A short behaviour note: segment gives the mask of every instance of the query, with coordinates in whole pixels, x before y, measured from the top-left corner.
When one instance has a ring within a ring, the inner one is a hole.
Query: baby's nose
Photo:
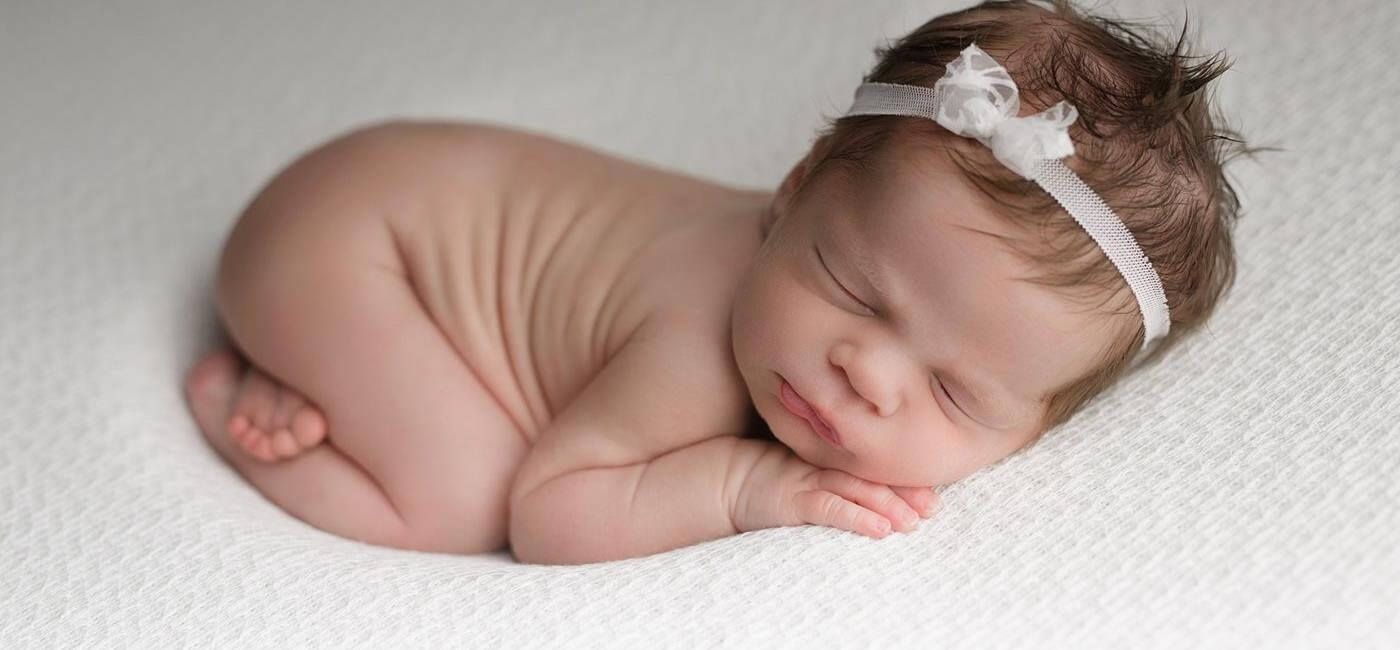
[[[836,365],[845,368],[850,359],[851,354],[854,352],[854,345],[848,342],[842,341],[834,345],[831,350],[829,356],[829,360]]]
[[[852,389],[860,398],[870,403],[880,417],[888,417],[897,412],[900,405],[899,393],[887,368],[882,368],[880,360],[872,354],[859,354],[860,350],[848,342],[843,342],[833,346],[830,356],[832,363],[841,369]]]

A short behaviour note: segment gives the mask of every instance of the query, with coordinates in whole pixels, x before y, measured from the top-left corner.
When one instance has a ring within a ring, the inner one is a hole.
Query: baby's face
[[[823,176],[799,203],[785,210],[784,201],[806,168],[801,162],[780,189],[773,205],[776,222],[738,290],[732,319],[735,356],[755,406],[777,438],[808,462],[890,485],[939,485],[953,482],[1014,452],[1040,434],[1046,394],[1091,368],[1095,356],[1126,321],[1095,313],[1044,288],[1013,278],[1031,276],[1031,269],[994,240],[967,228],[1009,235],[1013,232],[973,198],[977,191],[945,157],[925,151],[914,165],[905,154],[892,150],[882,161],[874,183],[852,192],[841,192],[841,174]],[[804,419],[802,402],[810,404],[838,432],[840,447],[823,440]],[[802,398],[800,403],[786,393],[785,382]]]

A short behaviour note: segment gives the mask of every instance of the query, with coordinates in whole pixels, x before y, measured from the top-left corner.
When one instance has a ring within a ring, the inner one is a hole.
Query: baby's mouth
[[[781,381],[779,399],[783,406],[793,414],[805,420],[817,435],[834,446],[841,447],[840,437],[835,428],[828,424],[804,398],[784,379],[779,375]]]

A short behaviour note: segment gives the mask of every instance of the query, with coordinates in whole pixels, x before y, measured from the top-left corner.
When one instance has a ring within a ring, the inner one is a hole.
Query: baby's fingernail
[[[882,519],[881,521],[877,522],[876,527],[878,532],[882,535],[888,534],[890,531],[890,525],[888,521]]]

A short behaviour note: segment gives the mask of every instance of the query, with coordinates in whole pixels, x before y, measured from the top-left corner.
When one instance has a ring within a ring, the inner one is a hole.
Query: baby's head
[[[1138,299],[1102,247],[1037,183],[1006,167],[981,141],[957,135],[924,117],[865,115],[836,118],[781,184],[762,220],[764,243],[735,296],[733,319],[734,353],[756,407],[777,438],[809,462],[891,485],[948,484],[1010,454],[1059,424],[1133,368],[1146,331]],[[1235,264],[1231,232],[1240,207],[1222,167],[1234,154],[1251,153],[1212,111],[1204,86],[1230,66],[1221,56],[1192,65],[1183,52],[1185,29],[1175,45],[1128,23],[1083,15],[1063,0],[1046,3],[992,2],[935,18],[885,50],[867,81],[932,88],[963,49],[974,43],[1004,67],[1020,91],[1020,116],[1038,113],[1065,99],[1080,116],[1068,129],[1075,153],[1061,160],[1119,216],[1159,276],[1170,315],[1170,328],[1139,361],[1149,364],[1202,325],[1233,283]],[[840,446],[824,442],[803,419],[813,409],[838,432]]]

